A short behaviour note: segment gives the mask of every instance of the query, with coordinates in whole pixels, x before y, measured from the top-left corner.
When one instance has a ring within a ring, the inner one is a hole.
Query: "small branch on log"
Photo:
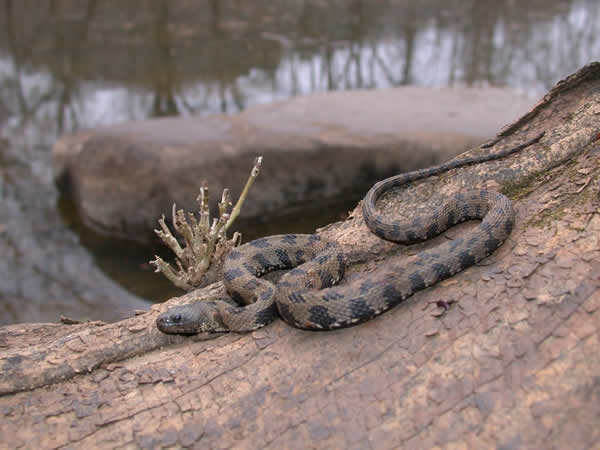
[[[182,236],[185,245],[181,246],[178,240],[171,232],[165,221],[164,215],[158,220],[161,230],[153,230],[169,248],[175,253],[177,269],[173,267],[157,255],[150,263],[156,267],[156,272],[160,272],[176,286],[187,291],[191,291],[214,281],[214,277],[206,277],[210,270],[219,271],[215,268],[221,268],[224,258],[231,249],[241,243],[241,233],[235,232],[231,239],[227,239],[227,231],[239,215],[243,203],[251,186],[258,175],[262,164],[262,155],[255,159],[250,176],[234,208],[229,212],[232,205],[228,188],[224,189],[221,200],[218,204],[219,218],[210,219],[208,187],[205,185],[200,188],[200,192],[196,200],[199,206],[198,219],[192,212],[186,213],[182,210],[177,210],[174,203],[172,210],[172,222],[174,231]]]
[[[243,190],[235,206],[232,211],[231,215],[225,226],[225,230],[229,229],[234,220],[236,219],[239,214],[242,205],[246,197],[248,192],[254,181],[259,174],[262,163],[262,156],[258,156],[254,162],[254,166]]]

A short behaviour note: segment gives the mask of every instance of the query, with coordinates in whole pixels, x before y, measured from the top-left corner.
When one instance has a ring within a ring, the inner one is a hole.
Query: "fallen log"
[[[481,264],[415,295],[388,313],[357,327],[324,333],[296,330],[280,321],[252,333],[187,337],[162,335],[153,324],[158,314],[173,305],[222,294],[220,282],[156,306],[146,313],[109,325],[97,322],[81,324],[21,324],[0,328],[0,445],[51,447],[188,446],[202,448],[246,447],[251,448],[366,448],[428,448],[438,445],[463,447],[586,448],[600,441],[597,418],[600,414],[600,145],[600,63],[592,63],[556,85],[530,112],[501,131],[486,149],[474,148],[469,155],[495,151],[524,142],[544,130],[546,134],[540,142],[506,159],[458,169],[389,194],[379,202],[386,214],[409,214],[436,202],[436,195],[467,188],[483,187],[502,191],[513,199],[518,222],[507,243]],[[383,264],[389,255],[411,254],[469,231],[470,224],[464,224],[431,241],[407,248],[381,241],[368,232],[358,206],[346,221],[330,225],[319,233],[339,242],[350,259],[349,279]]]

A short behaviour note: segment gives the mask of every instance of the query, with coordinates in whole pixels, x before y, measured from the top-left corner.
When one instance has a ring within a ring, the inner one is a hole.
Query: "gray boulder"
[[[403,87],[391,89],[328,93],[296,98],[273,104],[256,106],[236,115],[154,119],[128,123],[87,131],[64,137],[55,144],[53,151],[56,176],[65,180],[84,222],[93,228],[113,235],[143,241],[150,238],[160,216],[170,212],[173,203],[188,210],[196,211],[195,199],[202,181],[208,182],[214,201],[218,200],[224,187],[230,187],[235,200],[247,178],[255,155],[264,155],[263,169],[243,208],[242,217],[273,217],[301,205],[323,206],[342,195],[353,195],[358,198],[377,180],[393,174],[441,162],[490,137],[503,124],[526,111],[533,101],[514,91],[492,88],[455,88],[433,89]]]

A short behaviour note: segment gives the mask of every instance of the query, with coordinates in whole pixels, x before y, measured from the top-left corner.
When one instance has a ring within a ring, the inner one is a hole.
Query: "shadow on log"
[[[503,160],[455,170],[386,195],[379,204],[389,215],[414,213],[436,201],[435,195],[479,187],[500,190],[513,199],[518,221],[509,240],[483,263],[416,295],[388,313],[357,327],[320,334],[290,328],[280,321],[253,333],[186,337],[162,335],[153,325],[158,314],[170,306],[222,294],[223,286],[219,283],[153,307],[149,312],[115,324],[93,322],[79,325],[33,324],[7,326],[0,329],[0,438],[15,447],[35,444],[41,447],[191,446],[201,448],[244,447],[252,448],[311,447],[336,448],[424,448],[453,445],[463,447],[586,448],[600,441],[600,341],[600,63],[592,63],[558,84],[527,114],[500,132],[488,149],[472,149],[469,154],[499,150],[525,141],[542,131],[547,132],[540,142]],[[427,243],[407,248],[384,242],[369,233],[357,207],[347,221],[330,225],[319,232],[339,242],[350,257],[350,279],[385,263],[388,255],[411,254],[467,232],[472,224],[464,224]]]

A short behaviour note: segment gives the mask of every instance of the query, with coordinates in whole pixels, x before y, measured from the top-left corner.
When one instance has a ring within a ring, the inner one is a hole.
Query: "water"
[[[124,1],[116,2],[82,1],[4,0],[0,2],[0,63],[2,116],[36,121],[51,116],[53,129],[43,133],[50,142],[63,133],[97,125],[156,116],[240,111],[250,105],[327,90],[376,88],[409,84],[423,86],[488,85],[516,87],[542,94],[558,80],[600,55],[599,18],[600,5],[594,0],[543,0],[520,2],[510,0],[326,1],[159,1]]]
[[[600,1],[592,0],[534,0],[522,3],[512,0],[377,0],[297,1],[237,0],[175,1],[171,0],[102,2],[90,0],[0,0],[0,136],[9,141],[0,161],[3,183],[11,183],[14,200],[25,208],[35,202],[40,221],[52,223],[54,232],[64,237],[71,235],[93,253],[97,265],[133,293],[156,301],[176,292],[156,276],[149,278],[147,263],[156,249],[141,248],[95,235],[81,226],[68,199],[60,199],[53,183],[50,148],[59,136],[82,129],[124,121],[160,116],[240,112],[248,106],[323,91],[413,85],[428,87],[449,86],[508,86],[541,97],[554,83],[592,60],[600,59]],[[340,199],[339,205],[321,217],[306,211],[264,226],[242,225],[247,238],[276,232],[309,231],[341,216],[356,199]],[[23,292],[8,276],[0,279],[0,301]],[[14,165],[27,168],[28,184],[15,175]],[[7,224],[0,231],[3,247],[15,246],[6,242]],[[61,246],[56,252],[76,253],[78,248]],[[41,237],[32,246],[51,245]],[[298,217],[313,217],[300,225]]]

